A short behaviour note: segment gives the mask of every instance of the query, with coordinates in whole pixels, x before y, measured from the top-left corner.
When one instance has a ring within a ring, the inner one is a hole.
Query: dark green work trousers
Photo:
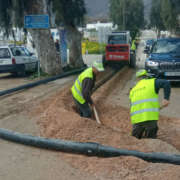
[[[134,136],[139,139],[144,138],[156,138],[157,136],[158,129],[157,120],[150,120],[152,121],[148,121],[139,123],[133,125],[132,134],[132,136]]]
[[[92,112],[90,107],[88,103],[86,101],[84,104],[80,104],[73,96],[73,99],[78,109],[78,111],[80,115],[80,116],[88,118],[91,118],[92,116]]]

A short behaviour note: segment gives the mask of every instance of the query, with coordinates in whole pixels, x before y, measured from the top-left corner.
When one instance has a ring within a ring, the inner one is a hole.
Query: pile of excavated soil
[[[129,116],[129,110],[125,108],[107,101],[106,102],[107,96],[110,96],[110,92],[115,88],[121,89],[121,87],[126,80],[122,81],[117,84],[117,79],[122,78],[122,74],[119,74],[94,93],[93,98],[97,107],[101,121],[102,121],[103,125],[96,124],[96,120],[80,117],[74,109],[74,104],[72,100],[71,94],[67,87],[62,91],[58,92],[54,95],[38,104],[32,114],[37,118],[41,133],[42,136],[50,138],[56,138],[64,140],[68,140],[82,142],[96,142],[105,145],[123,149],[134,150],[145,152],[166,152],[168,153],[179,154],[180,146],[179,142],[180,134],[180,122],[176,119],[167,118],[161,117],[160,131],[159,132],[160,139],[145,139],[139,140],[131,136],[131,126]],[[94,175],[100,179],[123,179],[127,180],[138,179],[142,179],[146,180],[151,179],[155,179],[180,180],[180,166],[158,163],[149,163],[135,157],[125,157],[125,156],[113,158],[108,158],[88,157],[80,155],[76,155],[63,153],[58,153],[63,159],[69,163],[75,168]],[[131,72],[125,76],[131,75]]]

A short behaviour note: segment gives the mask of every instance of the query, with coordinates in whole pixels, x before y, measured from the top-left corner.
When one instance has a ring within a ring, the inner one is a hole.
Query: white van
[[[0,73],[6,73],[21,74],[25,74],[25,72],[34,72],[37,70],[38,64],[38,58],[31,53],[30,53],[26,47],[22,46],[10,45],[6,45],[8,46],[0,46]]]

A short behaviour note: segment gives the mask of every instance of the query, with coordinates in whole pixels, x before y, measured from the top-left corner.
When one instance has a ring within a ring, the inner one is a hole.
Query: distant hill
[[[85,0],[85,3],[87,11],[87,15],[94,18],[99,18],[108,17],[109,8],[108,5],[109,0]]]
[[[87,15],[91,18],[95,19],[102,18],[107,18],[109,15],[109,8],[108,3],[109,5],[109,0],[85,0],[85,3],[87,11]],[[144,12],[145,18],[148,22],[149,20],[149,18],[151,6],[152,4],[152,0],[143,0],[144,2],[144,8],[145,6]]]

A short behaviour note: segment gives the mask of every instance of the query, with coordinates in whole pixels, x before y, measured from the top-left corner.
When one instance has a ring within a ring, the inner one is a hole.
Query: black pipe
[[[0,91],[0,96],[1,96],[13,93],[14,92],[30,88],[43,84],[48,83],[48,82],[56,80],[62,78],[78,73],[82,72],[85,68],[85,67],[78,69],[63,73],[59,75],[54,76],[49,78],[44,79],[34,82],[23,85],[13,88],[2,91]]]
[[[173,164],[180,165],[180,155],[161,153],[145,153],[137,151],[133,151],[115,148],[107,146],[104,146],[100,144],[91,142],[85,143],[78,142],[66,141],[55,139],[51,139],[39,137],[32,136],[15,132],[0,128],[0,137],[4,139],[22,144],[42,148],[54,150],[71,153],[82,154],[90,156],[107,157],[128,156],[134,156],[142,159],[149,162],[158,163],[169,163]],[[59,78],[64,77],[77,72],[76,70],[74,73],[70,72],[50,78],[44,80],[40,80],[39,84],[48,82]],[[95,87],[94,91],[113,76],[117,71],[114,71],[113,73],[101,82],[100,82],[98,86]],[[35,87],[37,82],[31,83],[30,87]],[[24,85],[22,89],[26,88],[29,88],[29,86]],[[10,93],[16,91],[10,90],[5,90]],[[0,92],[0,95],[4,94]]]
[[[142,159],[149,162],[158,163],[169,163],[177,165],[180,165],[180,155],[163,153],[156,153],[158,152],[150,153],[145,153],[137,151],[120,149],[102,145],[97,143],[89,142],[85,143],[68,141],[38,137],[33,136],[25,134],[23,134],[15,132],[0,128],[0,137],[3,139],[31,146],[34,146],[40,148],[49,149],[64,152],[70,153],[81,154],[89,156],[108,157],[129,156],[134,156]]]

